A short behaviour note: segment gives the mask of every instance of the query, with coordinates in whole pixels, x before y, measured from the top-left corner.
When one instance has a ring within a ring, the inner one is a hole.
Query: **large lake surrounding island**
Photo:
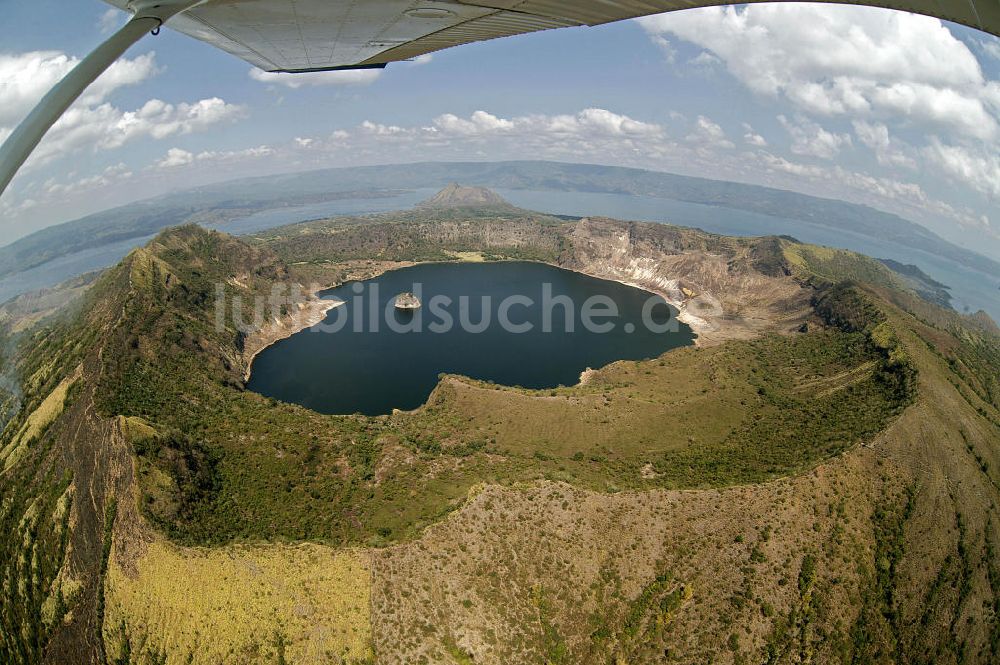
[[[575,384],[586,367],[597,368],[616,360],[653,358],[672,348],[693,344],[694,336],[689,327],[676,321],[676,311],[659,298],[643,290],[538,263],[502,262],[425,264],[389,272],[371,281],[349,283],[321,294],[346,303],[330,311],[322,323],[278,342],[260,353],[254,361],[248,388],[261,394],[329,414],[386,414],[395,409],[413,409],[424,403],[442,373],[454,373],[507,385],[541,389]],[[418,295],[424,306],[414,312],[398,311],[392,306],[396,294],[409,291]]]

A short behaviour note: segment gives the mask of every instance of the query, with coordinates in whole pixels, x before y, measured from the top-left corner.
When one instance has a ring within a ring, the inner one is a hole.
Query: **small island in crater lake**
[[[404,292],[397,295],[394,302],[395,308],[402,310],[414,310],[421,307],[421,302],[412,292]]]

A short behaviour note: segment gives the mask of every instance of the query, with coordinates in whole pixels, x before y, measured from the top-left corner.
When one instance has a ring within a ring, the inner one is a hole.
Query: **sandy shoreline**
[[[677,320],[689,326],[695,337],[694,346],[704,346],[712,342],[706,338],[706,334],[716,329],[709,322],[688,312],[687,307],[687,302],[677,300],[660,290],[649,287],[645,285],[605,275],[597,274],[552,263],[546,263],[548,265],[598,279],[615,282],[630,287],[635,288],[659,297],[678,311]]]
[[[626,286],[633,287],[660,297],[667,303],[678,311],[677,320],[689,326],[695,336],[694,344],[699,347],[705,343],[703,336],[711,329],[711,325],[705,320],[687,312],[687,303],[684,301],[676,301],[664,293],[639,284],[618,279],[612,279],[609,281],[614,281]],[[600,279],[609,279],[606,277],[600,277],[591,275]]]
[[[321,292],[336,288],[348,282],[373,279],[391,270],[406,268],[416,264],[409,262],[388,262],[368,261],[352,262],[341,264],[347,269],[346,274],[342,274],[336,283],[320,286],[315,284],[305,292],[307,300],[299,304],[299,310],[280,319],[270,321],[247,338],[242,356],[246,364],[244,375],[244,382],[248,381],[252,371],[253,361],[264,350],[278,341],[285,339],[322,321],[330,310],[346,304],[344,300],[322,299],[317,296]]]
[[[346,304],[344,300],[322,299],[316,298],[299,304],[299,310],[288,315],[282,320],[275,319],[248,337],[243,354],[246,364],[244,375],[244,382],[249,380],[255,358],[264,350],[278,341],[285,339],[322,321],[330,310]]]

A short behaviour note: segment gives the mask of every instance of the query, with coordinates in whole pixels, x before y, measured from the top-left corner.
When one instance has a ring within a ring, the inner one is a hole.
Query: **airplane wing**
[[[208,0],[168,20],[169,27],[224,50],[264,70],[278,72],[300,72],[375,67],[467,43],[555,28],[600,24],[669,11],[730,3],[707,0]],[[857,3],[931,15],[1000,35],[1000,2],[993,0],[883,0]],[[125,10],[130,0],[105,0]]]
[[[109,4],[134,13],[133,18],[83,60],[49,92],[0,147],[0,195],[49,128],[93,81],[147,31],[156,31],[165,22],[169,27],[222,49],[268,72],[301,72],[384,67],[388,62],[404,60],[462,44],[554,28],[600,24],[669,11],[734,3],[717,0],[106,0]],[[1000,0],[853,0],[857,3],[919,13],[960,23],[1000,36]]]

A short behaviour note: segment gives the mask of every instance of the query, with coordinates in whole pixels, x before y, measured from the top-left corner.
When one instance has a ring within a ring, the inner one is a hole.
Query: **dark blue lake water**
[[[600,367],[616,360],[652,358],[674,348],[694,343],[691,328],[675,320],[676,310],[646,291],[533,262],[427,264],[390,272],[370,281],[346,284],[322,295],[347,302],[329,312],[325,322],[280,341],[258,354],[247,388],[264,395],[304,406],[323,413],[375,415],[416,408],[426,400],[442,373],[454,373],[503,384],[537,389],[576,384],[583,369]],[[416,313],[396,311],[392,304],[396,294],[409,291],[418,295],[423,305]]]

